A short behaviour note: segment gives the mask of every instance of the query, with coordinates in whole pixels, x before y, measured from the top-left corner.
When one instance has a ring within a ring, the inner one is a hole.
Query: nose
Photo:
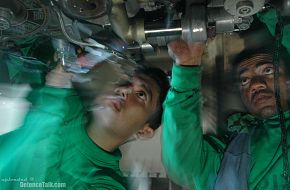
[[[125,99],[127,99],[129,95],[132,91],[133,90],[129,87],[120,87],[116,89],[115,92],[116,94],[124,98]]]
[[[251,94],[252,94],[263,89],[266,89],[267,85],[266,86],[266,81],[263,76],[256,76],[252,78],[250,84],[250,90]]]

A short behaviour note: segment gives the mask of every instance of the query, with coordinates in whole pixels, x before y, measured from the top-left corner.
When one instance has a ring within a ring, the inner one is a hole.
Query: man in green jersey
[[[229,130],[234,134],[228,143],[209,135],[204,135],[202,131],[200,114],[201,94],[200,90],[201,86],[201,58],[205,45],[201,43],[188,44],[182,40],[177,40],[168,44],[169,52],[175,60],[172,72],[171,88],[168,93],[164,105],[162,140],[162,148],[163,162],[169,176],[178,183],[190,189],[207,190],[245,190],[250,189],[260,190],[289,189],[289,183],[288,159],[287,142],[281,140],[280,121],[277,110],[274,86],[274,69],[272,52],[260,49],[245,50],[236,58],[235,73],[239,81],[239,88],[242,101],[248,112],[235,114],[230,117],[227,122]],[[281,109],[284,113],[284,123],[287,129],[290,123],[290,113],[288,109],[286,75],[284,66],[280,65],[279,77]],[[284,137],[289,141],[289,130],[285,130]],[[280,63],[287,64],[289,59],[283,59]],[[281,146],[286,147],[282,152]]]
[[[112,189],[119,190],[129,188],[119,168],[119,162],[121,158],[120,146],[135,136],[151,138],[155,130],[161,125],[162,103],[169,87],[168,81],[164,72],[157,68],[143,67],[137,67],[133,72],[129,80],[117,85],[113,93],[98,97],[97,107],[92,107],[89,118],[80,96],[72,86],[72,74],[65,72],[62,67],[58,66],[46,76],[46,86],[34,88],[29,94],[27,99],[31,102],[31,107],[24,121],[23,126],[16,130],[0,137],[0,161],[0,189],[20,189],[28,187],[33,187],[37,189],[53,188],[80,189]]]

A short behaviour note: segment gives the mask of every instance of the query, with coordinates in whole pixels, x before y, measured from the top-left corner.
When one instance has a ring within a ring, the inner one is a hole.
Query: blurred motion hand
[[[73,76],[73,73],[65,72],[63,68],[59,63],[55,68],[46,75],[46,85],[58,88],[72,88],[72,82],[71,80]]]
[[[96,97],[94,104],[98,104],[99,96],[100,98],[104,95],[110,95],[115,94],[115,90],[118,85],[130,82],[132,78],[132,75],[137,65],[134,61],[120,57],[117,55],[110,53],[105,60],[101,60],[87,73],[83,73],[77,74],[73,76],[72,81],[77,90],[85,97]]]
[[[189,66],[199,65],[201,64],[201,60],[204,50],[206,46],[205,43],[201,42],[197,42],[190,44],[189,44],[183,40],[179,39],[174,41],[173,41],[168,44],[168,52],[170,56],[174,59],[176,64],[178,65]]]

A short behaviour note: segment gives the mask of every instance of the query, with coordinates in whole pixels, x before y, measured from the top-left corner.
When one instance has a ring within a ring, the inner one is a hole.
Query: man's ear
[[[150,124],[145,124],[145,127],[144,125],[143,129],[140,130],[136,133],[137,139],[144,140],[152,138],[154,135],[154,130],[148,125]]]

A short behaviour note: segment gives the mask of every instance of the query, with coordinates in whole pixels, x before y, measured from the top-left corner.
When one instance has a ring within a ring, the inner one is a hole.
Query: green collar
[[[234,132],[243,132],[247,133],[249,131],[248,127],[257,127],[262,125],[263,126],[274,128],[279,126],[278,124],[280,123],[278,114],[276,115],[266,119],[259,119],[252,115],[247,113],[237,113],[230,116],[227,121],[227,126],[229,131]],[[290,110],[284,112],[285,120],[286,123],[290,122]]]

